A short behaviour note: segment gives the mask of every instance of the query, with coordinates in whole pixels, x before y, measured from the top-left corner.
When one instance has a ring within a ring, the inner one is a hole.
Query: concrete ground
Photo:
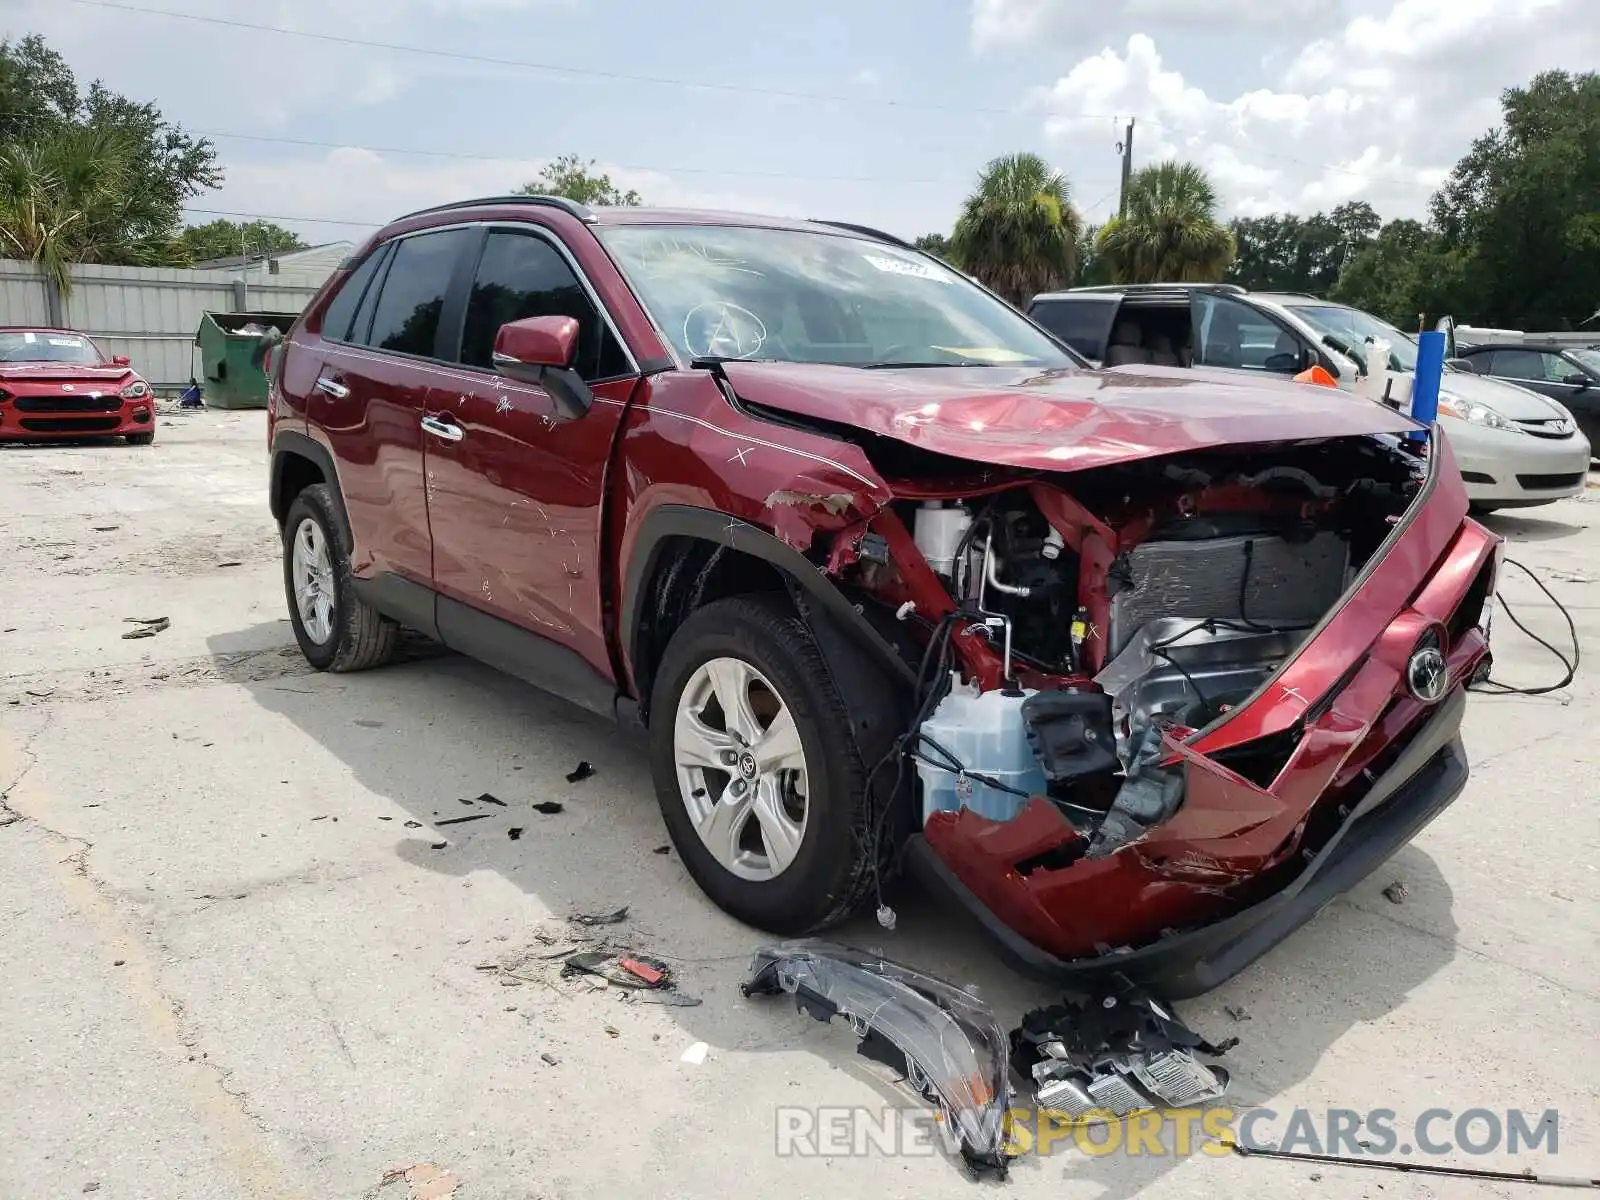
[[[286,623],[276,536],[266,509],[263,414],[208,412],[167,417],[154,447],[0,448],[0,864],[0,1196],[200,1199],[464,1197],[967,1195],[974,1186],[940,1156],[779,1157],[775,1134],[779,1106],[919,1106],[855,1052],[851,1036],[737,992],[756,935],[710,907],[669,852],[642,753],[605,724],[476,663],[424,651],[382,671],[337,677],[307,670]],[[1467,720],[1474,774],[1465,796],[1387,867],[1234,982],[1181,1010],[1213,1039],[1235,1036],[1233,1106],[1394,1109],[1401,1129],[1428,1108],[1560,1110],[1559,1151],[1425,1160],[1516,1171],[1600,1176],[1596,986],[1600,677],[1586,670],[1571,688],[1544,698],[1475,696]],[[1527,1187],[1223,1156],[1089,1155],[1069,1147],[1019,1161],[1004,1189],[1021,1198],[1526,1196]],[[929,899],[903,895],[897,933],[859,925],[844,935],[981,990],[1007,1026],[1050,992],[1013,976]],[[1589,497],[1494,521],[1573,613],[1587,642],[1600,624],[1600,506]],[[558,955],[575,942],[567,915],[626,907],[626,920],[600,931],[670,960],[698,1007],[655,1006],[557,977]],[[1497,674],[1529,685],[1557,677],[1558,665],[1502,618],[1496,629]],[[1503,591],[1533,628],[1558,641],[1566,634],[1552,606],[1513,572]],[[124,639],[134,620],[166,617],[171,627],[149,638]],[[593,778],[567,782],[580,759],[595,764]]]

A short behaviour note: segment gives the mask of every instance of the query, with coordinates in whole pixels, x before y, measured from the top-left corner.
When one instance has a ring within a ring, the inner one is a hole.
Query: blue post
[[[1438,331],[1429,331],[1418,334],[1418,355],[1412,390],[1410,416],[1430,427],[1437,418],[1438,402],[1446,351],[1446,334]],[[1426,438],[1425,431],[1418,431],[1410,435],[1418,441]]]

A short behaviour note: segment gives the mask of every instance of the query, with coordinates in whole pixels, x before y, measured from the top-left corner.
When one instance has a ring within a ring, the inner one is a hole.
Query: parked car
[[[663,819],[689,873],[716,903],[745,922],[788,936],[824,928],[873,901],[901,861],[958,899],[1017,960],[1040,974],[1085,980],[1111,971],[1190,993],[1229,977],[1386,859],[1459,794],[1468,772],[1459,737],[1467,681],[1484,657],[1499,538],[1467,518],[1468,497],[1447,444],[1395,411],[1295,384],[1093,370],[999,298],[911,246],[861,227],[516,197],[454,204],[404,216],[371,238],[320,292],[273,354],[269,379],[270,505],[282,529],[285,594],[296,639],[312,666],[339,672],[380,665],[404,624],[643,733]]]
[[[1305,295],[1249,292],[1235,285],[1157,285],[1079,288],[1035,297],[1028,315],[1088,358],[1109,367],[1160,365],[1287,377],[1318,365],[1350,391],[1366,371],[1365,347],[1372,338],[1390,343],[1389,367],[1408,396],[1417,350],[1415,338],[1358,309]],[[1522,387],[1450,369],[1440,391],[1439,422],[1453,448],[1475,511],[1542,505],[1580,493],[1586,484],[1590,444],[1562,404]]]
[[[150,387],[131,367],[128,357],[107,355],[91,337],[71,330],[39,327],[0,327],[0,440],[66,440],[87,437],[122,436],[131,444],[148,445],[153,441],[156,427],[154,399]]]
[[[1459,348],[1457,352],[1460,360],[1478,374],[1535,391],[1559,402],[1573,417],[1592,447],[1600,441],[1600,347],[1555,348],[1509,343],[1488,343]]]

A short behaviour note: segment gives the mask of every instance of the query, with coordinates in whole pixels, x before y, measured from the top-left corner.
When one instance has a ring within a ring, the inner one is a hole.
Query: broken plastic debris
[[[661,845],[653,849],[652,853],[656,855],[666,855],[670,853],[671,849],[670,845]]]
[[[573,771],[567,774],[566,778],[568,782],[578,782],[589,778],[595,774],[595,769],[589,761],[585,760],[579,762]]]
[[[691,1044],[680,1056],[680,1061],[690,1065],[700,1065],[704,1063],[709,1052],[709,1045],[703,1041],[698,1041]]]
[[[507,830],[507,835],[509,839],[515,841],[520,839],[524,831],[522,827],[512,827]]]
[[[122,634],[122,640],[131,640],[152,637],[169,628],[170,620],[166,616],[157,618],[125,618],[126,622],[134,624],[139,627]]]
[[[442,827],[477,821],[490,818],[493,814],[479,813],[436,821],[435,826]]]
[[[567,958],[563,973],[569,975],[582,973],[595,976],[617,986],[631,988],[667,988],[673,985],[669,966],[661,960],[640,954],[614,955],[603,952],[587,952],[572,955]]]
[[[609,913],[576,913],[570,918],[573,923],[589,927],[619,924],[626,920],[630,911],[628,906],[624,906]]]
[[[801,1011],[824,1023],[842,1015],[859,1040],[857,1052],[874,1060],[903,1066],[906,1082],[924,1099],[938,1106],[959,1138],[962,1156],[971,1168],[1004,1174],[1007,1168],[1005,1117],[1011,1096],[1007,1041],[990,1009],[972,993],[910,967],[862,951],[814,940],[758,949],[742,989],[745,996],[790,994]]]
[[[549,1065],[553,1066],[558,1065],[558,1059],[552,1054],[548,1052],[542,1052],[540,1056],[542,1061]]]
[[[404,827],[410,829],[415,829],[423,827],[420,822],[413,820],[408,820],[404,822]]]
[[[558,814],[564,811],[564,807],[560,802],[546,801],[531,805],[535,811],[545,815],[553,815]]]
[[[1236,1038],[1214,1045],[1192,1030],[1145,991],[1122,984],[1098,997],[1080,1001],[1072,999],[1027,1013],[1011,1035],[1011,1063],[1017,1074],[1034,1079],[1039,1108],[1077,1120],[1119,1118],[1150,1109],[1192,1107],[1221,1097],[1230,1083],[1227,1070],[1199,1062],[1195,1052],[1218,1058],[1239,1042]]]
[[[506,803],[488,792],[480,794],[477,798],[478,802],[483,803],[490,804],[501,807],[507,807]]]

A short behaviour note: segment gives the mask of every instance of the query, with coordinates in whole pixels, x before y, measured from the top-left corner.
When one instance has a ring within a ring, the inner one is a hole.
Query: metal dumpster
[[[228,409],[262,408],[266,406],[266,380],[257,352],[263,335],[271,328],[287,333],[299,314],[292,313],[258,312],[220,313],[203,312],[194,341],[201,353],[204,399],[208,407]]]

